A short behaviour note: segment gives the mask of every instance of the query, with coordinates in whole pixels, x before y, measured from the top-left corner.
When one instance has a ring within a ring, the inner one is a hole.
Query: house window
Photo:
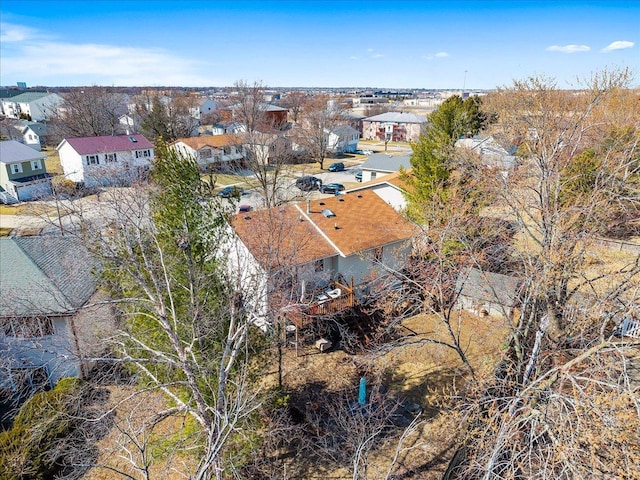
[[[371,174],[370,179],[372,180],[376,179],[377,175],[377,172],[371,172]]]
[[[223,149],[223,151],[225,155],[229,155],[231,152],[231,147],[227,146],[224,146]]]
[[[96,155],[87,155],[86,160],[86,164],[87,166],[91,165],[95,165],[99,164],[98,156]]]
[[[136,151],[135,156],[137,158],[143,158],[150,157],[151,155],[150,150],[144,150],[140,151]]]
[[[383,257],[383,247],[375,247],[377,248],[373,249],[373,261],[376,262],[381,262]]]
[[[34,317],[32,318],[12,318],[3,322],[4,335],[12,337],[27,338],[42,337],[48,335],[52,335],[54,332],[53,323],[49,317]]]
[[[211,150],[207,149],[205,150],[201,150],[200,153],[200,158],[204,159],[213,157],[212,156],[212,154]]]
[[[320,272],[324,271],[324,260],[322,259],[320,260],[316,260],[314,263],[314,271],[316,272]]]
[[[38,170],[42,168],[42,164],[40,160],[35,160],[31,161],[31,166],[32,170]]]
[[[21,173],[23,172],[22,165],[20,164],[11,164],[10,168],[12,173],[15,174]]]
[[[105,159],[107,163],[112,163],[117,161],[116,153],[107,153],[109,154],[105,154]]]

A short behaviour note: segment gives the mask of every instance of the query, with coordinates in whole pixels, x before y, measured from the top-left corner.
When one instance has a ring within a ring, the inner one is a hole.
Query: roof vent
[[[325,202],[319,202],[320,207],[321,206],[325,205]]]
[[[338,201],[340,202],[344,202],[345,201],[344,198],[339,198]]]
[[[245,221],[246,220],[251,220],[252,217],[248,215],[243,217]]]
[[[133,136],[130,136],[129,138],[131,142],[136,143],[137,143],[137,139]]]
[[[364,196],[361,194],[357,194],[357,198],[361,198]]]
[[[324,209],[323,208],[322,213],[325,217],[330,218],[336,217],[336,214],[332,211],[329,209]]]

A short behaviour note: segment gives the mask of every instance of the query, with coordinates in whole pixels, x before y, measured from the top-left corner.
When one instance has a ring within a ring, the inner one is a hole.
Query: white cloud
[[[450,54],[446,52],[442,51],[434,54],[429,54],[422,56],[423,59],[428,60],[433,60],[439,58],[445,58],[450,57]]]
[[[21,25],[17,25],[4,22],[0,22],[0,42],[20,42],[26,40],[34,35],[33,30],[27,27]]]
[[[622,41],[615,41],[613,42],[609,45],[601,50],[601,52],[608,52],[616,50],[631,48],[635,45],[635,43],[630,41],[626,41],[620,40]]]
[[[563,46],[554,45],[547,47],[546,51],[555,51],[565,53],[586,52],[591,50],[589,46],[585,45],[579,45],[572,44]]]
[[[93,84],[116,85],[181,85],[190,86],[215,84],[215,79],[203,77],[197,73],[203,62],[187,59],[162,49],[139,48],[102,44],[79,44],[51,41],[35,35],[30,35],[28,29],[17,26],[4,30],[3,24],[3,43],[5,35],[14,42],[11,48],[4,49],[0,61],[3,78],[11,78],[24,79],[33,84],[49,84],[82,85]]]
[[[376,53],[378,54],[373,54],[372,53],[371,58],[381,58],[385,56],[382,54]]]

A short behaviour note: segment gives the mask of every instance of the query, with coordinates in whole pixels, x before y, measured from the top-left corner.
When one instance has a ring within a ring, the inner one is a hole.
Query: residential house
[[[519,278],[480,270],[475,268],[467,267],[460,273],[456,282],[457,303],[460,308],[468,310],[478,315],[489,315],[512,319],[519,302],[519,294],[522,283]]]
[[[396,173],[386,174],[378,178],[373,179],[363,183],[357,187],[347,190],[347,193],[360,193],[363,191],[372,191],[397,211],[402,212],[407,208],[406,191],[410,188],[400,172],[394,172]],[[410,174],[412,170],[408,169],[405,174]]]
[[[149,169],[154,158],[154,145],[142,135],[116,135],[91,137],[65,138],[56,148],[59,152],[61,164],[66,178],[89,187],[127,184],[144,176]]]
[[[418,141],[419,137],[423,132],[428,121],[426,117],[406,112],[388,112],[363,119],[363,138],[368,140],[393,141],[413,142]]]
[[[28,237],[0,238],[0,388],[1,396],[8,394],[26,395],[39,388],[53,387],[59,379],[69,376],[85,376],[93,363],[89,360],[103,352],[98,340],[106,333],[110,335],[114,332],[110,308],[100,301],[105,299],[97,291],[92,272],[96,265],[89,253],[75,238],[56,236]]]
[[[21,115],[32,121],[43,121],[49,115],[62,105],[64,99],[59,95],[54,93],[40,92],[27,92],[8,98],[2,99],[2,110],[7,118],[21,118]]]
[[[211,135],[185,138],[181,138],[172,143],[171,147],[184,155],[193,157],[202,171],[207,171],[211,169],[217,170],[227,168],[241,164],[246,155],[239,136],[228,134],[221,135]]]
[[[48,127],[46,124],[34,122],[25,122],[20,131],[24,144],[40,152],[45,145],[48,132]]]
[[[333,279],[357,286],[362,290],[370,282],[380,277],[386,270],[379,265],[394,269],[402,268],[412,240],[417,228],[373,192],[364,191],[353,194],[341,195],[239,214],[231,221],[236,240],[229,249],[227,257],[231,268],[245,287],[246,297],[263,305],[256,308],[256,324],[269,324],[269,303],[283,287],[294,293],[295,303],[312,303],[319,290],[328,286]]]
[[[367,160],[359,167],[362,171],[362,182],[368,182],[393,173],[398,172],[402,169],[406,170],[411,168],[411,164],[410,161],[411,155],[393,155],[381,153],[374,153],[367,158]]]
[[[260,125],[256,125],[256,129],[261,132],[269,132],[281,129],[287,125],[288,109],[267,103],[259,103],[258,108],[262,115],[262,121]],[[240,104],[235,104],[220,110],[220,114],[222,122],[231,122],[242,121]]]
[[[15,140],[0,141],[0,191],[2,200],[8,203],[19,201],[30,200],[51,194],[51,175],[47,174],[44,154]]]
[[[498,143],[494,137],[489,135],[477,135],[473,137],[460,139],[454,144],[458,148],[465,148],[478,155],[483,165],[489,168],[496,169],[502,173],[505,178],[509,171],[517,165],[517,157],[515,153],[516,148],[514,147],[508,150]]]
[[[360,134],[358,130],[348,125],[342,125],[334,128],[328,132],[328,151],[338,154],[349,153],[353,153],[357,150]]]
[[[213,100],[207,97],[203,97],[196,100],[194,106],[189,109],[191,116],[199,120],[204,116],[213,112],[218,108],[218,104]]]

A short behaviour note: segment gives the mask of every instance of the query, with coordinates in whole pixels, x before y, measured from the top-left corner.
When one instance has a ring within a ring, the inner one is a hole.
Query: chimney
[[[307,199],[307,204],[306,213],[309,214],[311,213],[311,209],[310,206],[311,200],[309,199]]]

